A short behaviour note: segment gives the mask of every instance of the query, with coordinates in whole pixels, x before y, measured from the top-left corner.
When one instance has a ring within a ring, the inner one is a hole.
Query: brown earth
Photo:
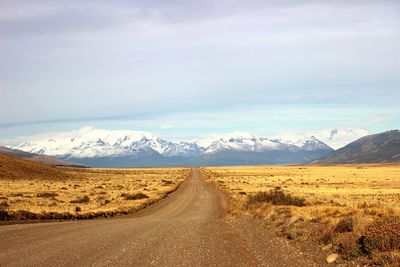
[[[189,177],[178,190],[156,204],[134,215],[118,218],[84,221],[76,221],[56,223],[46,223],[0,226],[0,266],[111,266],[122,265],[137,266],[298,266],[325,266],[323,259],[317,253],[305,253],[289,245],[286,240],[276,237],[262,226],[261,221],[233,218],[226,215],[226,201],[224,196],[203,180],[198,169],[193,169]]]
[[[0,179],[7,179],[14,180],[18,179],[33,180],[60,179],[71,178],[71,175],[66,173],[61,169],[32,161],[30,160],[22,159],[10,156],[0,153]]]

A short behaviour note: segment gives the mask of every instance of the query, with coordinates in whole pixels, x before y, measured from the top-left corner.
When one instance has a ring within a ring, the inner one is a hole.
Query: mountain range
[[[365,136],[349,144],[344,147],[332,152],[313,162],[313,163],[324,164],[339,164],[362,163],[379,163],[400,162],[400,130],[392,130],[386,132]]]
[[[335,150],[313,136],[306,137],[298,140],[285,140],[277,138],[269,138],[239,133],[231,134],[217,138],[210,139],[208,143],[200,145],[199,142],[174,142],[163,139],[146,132],[127,131],[117,130],[113,131],[89,128],[79,131],[78,135],[54,138],[38,141],[26,141],[12,148],[35,154],[54,156],[60,159],[79,163],[95,167],[124,167],[147,166],[172,166],[229,165],[270,164],[297,164],[309,162],[326,155]]]

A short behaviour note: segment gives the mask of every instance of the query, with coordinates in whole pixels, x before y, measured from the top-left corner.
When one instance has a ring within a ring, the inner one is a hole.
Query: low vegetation
[[[311,166],[267,166],[245,167],[218,167],[202,168],[203,174],[220,189],[226,193],[229,199],[230,213],[234,216],[245,216],[265,220],[264,227],[300,246],[311,243],[320,246],[320,252],[329,255],[337,252],[341,257],[336,261],[349,261],[355,264],[371,264],[381,266],[400,266],[400,206],[400,165],[380,164],[382,165],[343,165]]]
[[[99,217],[110,217],[115,215],[132,213],[157,201],[176,189],[189,173],[189,169],[185,168],[99,169],[64,168],[55,168],[54,173],[62,173],[62,179],[58,176],[53,179],[47,174],[42,180],[39,172],[32,177],[28,176],[12,180],[8,175],[4,176],[0,175],[0,221],[18,220],[55,219],[61,220],[68,219],[89,219]]]
[[[129,194],[131,193],[124,193],[120,195],[123,197],[124,197],[124,199],[128,200],[132,200],[145,199],[150,198],[145,194],[140,192],[138,193]]]
[[[257,202],[265,202],[270,203],[273,205],[294,206],[305,206],[306,202],[304,198],[293,196],[290,194],[285,193],[280,187],[277,187],[267,192],[258,192],[249,196],[247,201],[247,205],[250,205]]]

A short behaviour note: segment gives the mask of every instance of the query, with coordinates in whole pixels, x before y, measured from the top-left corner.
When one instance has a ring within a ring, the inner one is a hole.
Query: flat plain
[[[318,165],[284,166],[260,166],[238,167],[208,167],[202,170],[208,173],[210,179],[217,184],[219,188],[228,193],[239,202],[247,199],[246,195],[262,191],[270,190],[279,187],[285,191],[294,195],[305,198],[313,208],[318,207],[351,208],[370,208],[381,209],[391,213],[399,212],[398,202],[400,204],[400,165],[330,165],[322,166]]]
[[[400,262],[400,254],[398,250],[400,246],[400,164],[359,164],[357,165],[312,165],[290,166],[260,166],[212,167],[202,168],[203,175],[229,197],[229,211],[232,215],[263,219],[265,228],[274,229],[277,234],[295,242],[301,247],[307,246],[307,242],[312,241],[320,245],[323,250],[339,253],[344,259],[360,261],[356,264],[372,264],[388,266],[397,266]]]
[[[116,265],[123,264],[173,266],[199,265],[206,266],[278,266],[326,266],[328,257],[335,257],[335,263],[345,266],[369,265],[386,266],[400,266],[400,254],[398,250],[400,244],[400,165],[377,164],[371,165],[333,165],[205,167],[197,169],[181,168],[91,169],[55,168],[42,174],[38,164],[38,173],[29,178],[30,172],[11,172],[13,168],[5,169],[15,177],[0,179],[0,202],[7,217],[3,222],[13,224],[15,220],[72,219],[88,219],[134,213],[133,215],[107,220],[83,220],[41,224],[11,225],[0,226],[2,249],[0,253],[1,265],[41,265],[46,262],[64,265],[85,265],[94,263]],[[24,257],[17,257],[16,253],[22,253]],[[40,252],[41,257],[34,257]]]
[[[55,179],[51,179],[51,176],[46,176],[42,179],[25,177],[13,179],[2,179],[0,174],[0,204],[11,213],[21,210],[40,215],[44,215],[49,213],[78,215],[93,214],[98,212],[113,213],[128,213],[142,208],[164,197],[170,192],[174,191],[189,174],[189,168],[154,168],[148,169],[144,168],[130,169],[110,169],[58,168],[62,173]],[[25,212],[20,214],[24,216]]]

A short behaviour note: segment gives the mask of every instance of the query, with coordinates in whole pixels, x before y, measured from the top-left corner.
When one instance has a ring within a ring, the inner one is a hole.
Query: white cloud
[[[338,149],[360,138],[370,134],[371,133],[367,130],[363,129],[354,129],[347,128],[343,129],[325,130],[316,133],[314,134],[316,138],[317,138],[324,142],[330,146],[335,149]]]
[[[340,128],[336,129],[328,129],[312,131],[302,132],[304,133],[284,134],[278,136],[283,139],[292,140],[298,139],[304,136],[309,136],[313,135],[318,139],[331,147],[335,149],[338,149],[345,146],[350,143],[360,138],[370,134],[369,130],[354,128]]]

